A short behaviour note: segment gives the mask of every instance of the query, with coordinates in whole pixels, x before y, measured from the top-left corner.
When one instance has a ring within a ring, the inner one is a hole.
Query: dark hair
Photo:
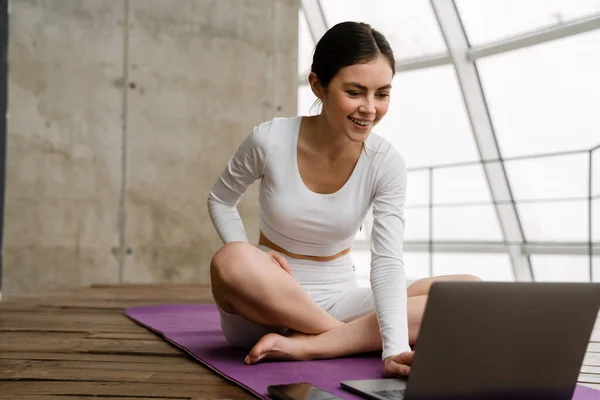
[[[374,29],[368,24],[360,22],[343,22],[335,25],[326,32],[319,41],[315,49],[311,69],[316,75],[321,86],[326,87],[342,68],[361,63],[366,63],[375,59],[381,54],[387,58],[395,75],[395,60],[392,49],[384,35]]]

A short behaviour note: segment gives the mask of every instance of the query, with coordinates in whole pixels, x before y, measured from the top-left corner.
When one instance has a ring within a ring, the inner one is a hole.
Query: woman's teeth
[[[363,121],[355,119],[351,117],[349,117],[350,120],[357,124],[361,126],[369,126],[371,123],[371,121]]]

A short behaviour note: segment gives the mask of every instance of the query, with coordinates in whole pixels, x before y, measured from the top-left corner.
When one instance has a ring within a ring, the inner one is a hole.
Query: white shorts
[[[299,260],[284,255],[292,271],[293,275],[312,299],[324,310],[338,320],[345,322],[367,315],[375,311],[372,293],[370,287],[362,287],[358,285],[353,262],[350,253],[331,261],[320,262],[309,260]],[[286,329],[254,323],[238,315],[228,313],[219,308],[220,312],[222,333],[232,346],[244,348],[251,348],[263,336],[272,332],[283,334]],[[258,246],[262,251],[270,251],[268,247]]]

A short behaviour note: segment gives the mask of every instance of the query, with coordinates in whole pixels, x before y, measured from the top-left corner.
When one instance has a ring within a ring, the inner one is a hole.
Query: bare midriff
[[[303,255],[290,252],[282,248],[268,239],[261,230],[259,240],[259,245],[262,245],[268,247],[273,250],[288,256],[292,258],[298,259],[319,261],[321,262],[326,261],[330,261],[338,258],[349,253],[351,249],[348,248],[336,254],[329,256],[317,256]]]

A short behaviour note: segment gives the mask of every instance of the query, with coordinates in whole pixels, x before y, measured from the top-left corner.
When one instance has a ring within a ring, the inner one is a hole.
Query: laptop
[[[357,380],[341,382],[342,388],[366,398],[377,400],[491,399],[564,400],[571,399],[600,307],[600,283],[486,282],[455,282],[441,281],[432,284],[409,377],[396,379]]]

